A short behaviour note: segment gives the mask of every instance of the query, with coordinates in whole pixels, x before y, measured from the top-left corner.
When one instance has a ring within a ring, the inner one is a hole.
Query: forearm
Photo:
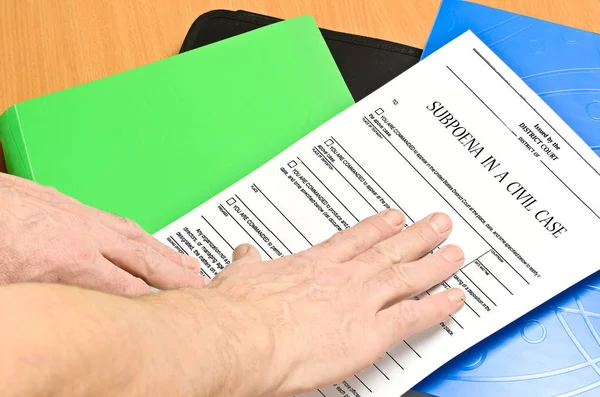
[[[399,211],[389,210],[368,218],[344,232],[299,254],[263,262],[257,249],[242,245],[232,253],[232,263],[204,288],[175,290],[136,298],[127,298],[58,285],[13,285],[0,288],[0,383],[3,395],[134,396],[157,395],[201,397],[282,397],[299,394],[335,383],[370,366],[387,350],[411,335],[444,321],[461,308],[466,298],[460,289],[449,289],[417,301],[410,298],[426,291],[459,270],[464,262],[464,253],[456,246],[446,245],[429,255],[450,234],[451,220],[442,214],[433,214],[404,229],[405,219]]]
[[[247,364],[261,359],[262,351],[249,349],[243,337],[227,335],[235,324],[226,318],[220,319],[201,295],[210,296],[210,292],[193,291],[193,300],[189,291],[176,291],[135,299],[124,298],[81,289],[55,285],[23,284],[0,288],[0,318],[4,319],[0,331],[0,361],[0,383],[7,394],[18,396],[41,395],[99,396],[118,395],[241,396],[262,394],[259,380],[240,364],[242,360]]]

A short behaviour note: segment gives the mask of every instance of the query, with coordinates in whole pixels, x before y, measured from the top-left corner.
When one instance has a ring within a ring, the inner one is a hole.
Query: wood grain
[[[197,16],[211,9],[241,9],[284,18],[311,14],[321,27],[399,42],[423,48],[439,5],[439,0],[62,0],[0,0],[0,112],[15,103],[117,73],[176,54],[188,29]],[[479,3],[592,31],[599,31],[600,0],[477,0]]]

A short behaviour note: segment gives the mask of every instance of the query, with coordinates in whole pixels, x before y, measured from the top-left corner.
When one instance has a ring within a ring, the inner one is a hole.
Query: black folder
[[[324,29],[320,30],[353,97],[356,102],[373,92],[418,62],[422,53],[421,49],[388,41]],[[253,30],[282,20],[281,19],[245,11],[213,10],[199,16],[194,22],[184,40],[180,52],[184,52]]]

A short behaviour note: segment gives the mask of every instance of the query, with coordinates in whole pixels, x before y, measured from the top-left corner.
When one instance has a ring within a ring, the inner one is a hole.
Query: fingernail
[[[458,289],[450,289],[448,293],[448,299],[453,303],[458,303],[465,300],[465,296],[462,290]]]
[[[382,215],[384,220],[391,226],[395,228],[400,226],[404,226],[405,219],[404,215],[401,211],[394,209],[388,209],[384,211]]]
[[[457,246],[451,245],[447,245],[449,246],[445,246],[440,249],[440,255],[441,255],[446,259],[451,262],[455,263],[459,263],[463,261],[464,259],[464,254],[462,250]]]
[[[450,218],[445,214],[439,213],[435,213],[430,219],[430,224],[433,229],[439,234],[443,234],[447,232],[451,227],[452,223]]]

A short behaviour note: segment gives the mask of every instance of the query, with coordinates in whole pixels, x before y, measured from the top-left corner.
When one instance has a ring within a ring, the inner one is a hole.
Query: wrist
[[[164,330],[163,356],[168,358],[169,366],[173,371],[170,384],[189,396],[268,397],[277,395],[284,371],[281,365],[273,360],[275,348],[272,332],[259,311],[244,302],[233,302],[214,290],[206,288],[195,290],[191,289],[165,292],[146,298],[145,302],[157,318],[158,326]]]

